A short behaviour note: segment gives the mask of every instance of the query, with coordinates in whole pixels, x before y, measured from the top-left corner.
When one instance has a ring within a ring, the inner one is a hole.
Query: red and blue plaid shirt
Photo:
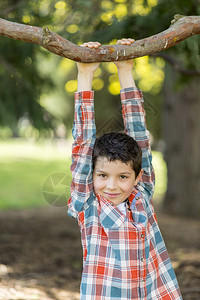
[[[152,158],[149,140],[149,133],[146,128],[145,113],[142,103],[143,101],[142,92],[136,88],[128,88],[121,91],[122,113],[126,133],[134,138],[142,149],[142,162],[143,176],[128,198],[126,215],[122,214],[118,208],[105,198],[94,193],[92,175],[92,153],[96,135],[94,115],[93,91],[86,91],[75,93],[75,117],[73,129],[74,144],[73,142],[71,171],[73,177],[71,185],[71,197],[68,203],[68,213],[77,219],[80,227],[83,250],[83,270],[81,284],[81,300],[126,300],[130,299],[157,300],[178,300],[182,299],[176,277],[161,234],[157,222],[151,199],[154,191],[154,173],[152,165]]]

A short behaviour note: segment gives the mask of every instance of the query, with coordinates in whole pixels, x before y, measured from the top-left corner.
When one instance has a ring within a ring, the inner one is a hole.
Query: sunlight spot
[[[109,82],[111,83],[119,81],[118,80],[118,75],[116,74],[111,75],[109,78]]]
[[[115,2],[122,3],[126,2],[126,0],[115,0]]]
[[[113,62],[109,62],[111,63],[106,63],[105,68],[106,66],[106,68],[110,73],[117,74],[117,68]]]
[[[113,12],[109,12],[111,13],[102,13],[101,17],[102,21],[103,21],[108,24],[108,25],[112,23]]]
[[[55,19],[58,18],[65,16],[66,12],[64,9],[59,9],[55,11],[54,16],[55,14]],[[57,31],[57,27],[55,25],[54,27],[54,31]]]
[[[98,91],[102,89],[104,85],[104,83],[103,79],[99,78],[95,78],[93,81],[92,85],[94,90]]]
[[[164,70],[165,62],[164,64],[162,60],[157,60],[157,58],[154,60],[150,60],[148,56],[144,56],[135,60],[134,74],[134,78],[139,81],[138,82],[138,86],[145,92],[149,92],[153,94],[156,94],[160,92],[164,80],[164,76],[165,74],[163,68]]]
[[[100,67],[95,71],[94,76],[95,77],[99,77],[102,73],[102,71]]]
[[[76,24],[72,24],[68,26],[67,25],[66,31],[72,34],[77,32],[79,28],[78,27]]]
[[[126,16],[127,14],[127,9],[126,5],[122,4],[117,4],[119,5],[116,5],[114,12],[115,15],[117,19],[120,19]]]
[[[118,95],[120,92],[121,86],[120,88],[120,83],[117,81],[112,82],[109,86],[109,92],[113,95]]]
[[[25,23],[30,23],[31,19],[32,18],[28,15],[24,15],[22,18],[22,21]]]
[[[62,71],[70,72],[74,66],[75,64],[75,62],[71,60],[64,58],[62,58],[60,62],[59,67]]]
[[[148,5],[152,7],[157,5],[158,4],[158,0],[148,0]]]
[[[65,9],[66,5],[67,4],[63,1],[59,1],[55,4],[55,8],[58,9]]]
[[[113,4],[109,1],[102,1],[101,3],[101,7],[106,10],[114,9],[113,8]]]
[[[163,58],[157,57],[155,61],[156,61],[156,65],[160,68],[164,68],[165,66],[165,62]]]
[[[72,80],[68,81],[65,85],[65,90],[70,93],[74,93],[77,89],[77,80]]]
[[[48,15],[49,11],[49,1],[42,1],[39,5],[39,12],[40,16],[44,17]]]
[[[136,15],[138,14],[139,15],[143,16],[147,15],[151,12],[152,8],[153,7],[157,5],[158,1],[159,0],[149,0],[147,1],[147,5],[144,5],[144,0],[135,0],[132,8],[132,13]]]
[[[138,84],[140,89],[144,92],[147,92],[151,90],[151,85],[150,81],[145,81],[147,80],[142,78],[139,82],[139,84]]]

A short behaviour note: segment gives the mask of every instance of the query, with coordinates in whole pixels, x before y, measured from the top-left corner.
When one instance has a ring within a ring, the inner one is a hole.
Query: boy
[[[141,91],[136,88],[132,73],[133,60],[116,62],[121,89],[122,111],[125,129],[125,133],[114,133],[106,134],[95,140],[95,128],[92,83],[93,74],[98,67],[99,63],[84,64],[78,63],[78,90],[75,94],[75,120],[73,128],[74,143],[73,144],[71,169],[73,178],[71,185],[71,197],[68,203],[68,213],[77,219],[80,226],[83,250],[83,270],[81,284],[81,299],[111,300],[120,299],[175,300],[182,299],[176,278],[162,237],[158,226],[152,203],[152,198],[154,187],[154,174],[151,162],[152,158],[149,142],[149,134],[146,128],[145,117],[145,112],[142,105],[143,100]],[[101,44],[97,42],[83,43],[83,47],[98,48]],[[121,39],[117,43],[129,45],[135,41],[131,39]]]

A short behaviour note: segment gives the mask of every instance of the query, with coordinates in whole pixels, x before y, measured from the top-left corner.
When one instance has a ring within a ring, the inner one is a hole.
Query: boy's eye
[[[128,177],[124,175],[119,176],[123,179],[126,179]]]
[[[105,178],[106,176],[106,174],[100,174],[97,176]]]

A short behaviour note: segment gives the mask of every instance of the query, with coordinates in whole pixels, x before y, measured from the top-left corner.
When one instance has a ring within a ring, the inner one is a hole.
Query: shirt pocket
[[[115,271],[116,275],[120,276],[124,283],[127,282],[131,282],[138,281],[139,275],[138,257],[139,249],[139,231],[131,223],[127,221],[120,228],[116,229],[107,229],[106,232],[108,236],[109,243],[112,250],[110,253],[113,253],[115,258],[115,263],[116,267],[114,269],[119,271]]]

